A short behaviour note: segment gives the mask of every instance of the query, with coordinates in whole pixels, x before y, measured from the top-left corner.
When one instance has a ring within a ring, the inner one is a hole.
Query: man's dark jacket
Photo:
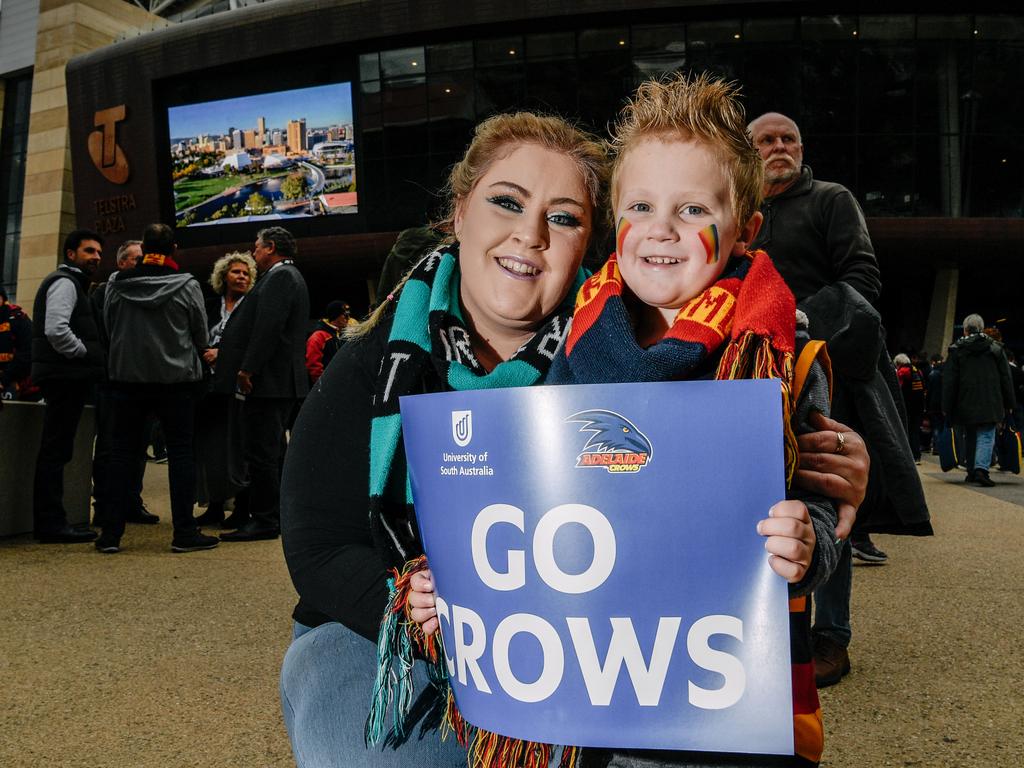
[[[33,307],[32,352],[32,379],[35,384],[56,380],[87,381],[97,381],[105,375],[106,365],[106,353],[87,293],[88,277],[78,269],[62,266],[44,278],[38,289]],[[76,302],[69,320],[70,330],[86,345],[87,355],[76,358],[68,358],[55,350],[45,335],[48,290],[55,281],[61,279],[71,280],[76,289]]]
[[[212,391],[227,394],[235,392],[237,372],[245,370],[252,374],[253,397],[302,399],[308,392],[308,376],[305,366],[306,329],[309,318],[309,299],[306,283],[293,264],[285,263],[272,268],[263,274],[229,318],[218,348],[218,357],[211,387]]]
[[[932,535],[927,505],[907,437],[906,416],[894,370],[884,345],[885,333],[878,313],[863,296],[846,284],[841,282],[823,288],[798,305],[810,318],[809,332],[812,338],[825,339],[832,364],[835,386],[832,409],[833,418],[858,430],[865,439],[871,459],[868,497],[858,510],[857,531],[918,535]]]
[[[1008,362],[1002,345],[983,333],[976,333],[963,337],[950,346],[943,372],[943,388],[942,397],[943,411],[951,423],[959,425],[994,424],[1001,422],[1006,414],[1014,405],[1014,394]]]
[[[847,283],[872,304],[877,300],[881,291],[880,273],[862,212],[853,194],[841,184],[814,180],[810,166],[803,165],[799,179],[790,187],[776,196],[766,198],[761,208],[765,220],[751,248],[765,250],[799,303],[823,287],[841,281]]]

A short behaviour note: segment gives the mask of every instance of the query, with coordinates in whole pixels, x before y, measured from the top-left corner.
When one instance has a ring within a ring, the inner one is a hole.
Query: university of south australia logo
[[[578,431],[588,435],[587,441],[577,459],[576,468],[600,467],[611,473],[635,473],[649,463],[653,454],[653,448],[649,439],[630,421],[620,414],[607,410],[595,409],[578,412],[567,418],[566,422],[581,424]]]
[[[453,438],[458,447],[464,447],[468,445],[472,439],[472,411],[469,410],[451,411],[452,431]]]

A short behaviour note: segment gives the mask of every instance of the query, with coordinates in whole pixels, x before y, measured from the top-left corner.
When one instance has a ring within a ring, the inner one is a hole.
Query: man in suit
[[[297,249],[293,236],[281,227],[269,227],[258,232],[253,253],[261,277],[230,319],[222,335],[213,385],[214,391],[233,393],[241,400],[242,438],[241,452],[250,478],[246,494],[250,519],[241,529],[220,536],[222,541],[234,542],[278,538],[279,531],[280,460],[288,420],[296,402],[308,393],[308,377],[305,366],[306,329],[309,318],[309,299],[306,284],[293,262]]]

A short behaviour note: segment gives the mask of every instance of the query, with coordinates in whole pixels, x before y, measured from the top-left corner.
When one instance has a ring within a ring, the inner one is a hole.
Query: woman
[[[908,441],[916,463],[921,464],[921,425],[924,413],[925,399],[925,390],[924,377],[920,371],[912,362],[909,356],[903,352],[896,355],[893,361],[896,367],[897,376],[907,416],[907,431]]]
[[[233,480],[239,476],[239,471],[228,464],[229,450],[230,411],[233,401],[229,396],[207,392],[197,408],[196,433],[197,502],[208,504],[207,510],[196,521],[202,526],[239,527],[245,520],[237,520],[234,514],[225,522],[224,504],[241,489]],[[221,257],[214,265],[209,281],[216,295],[208,301],[206,307],[210,336],[210,346],[203,354],[203,359],[211,371],[216,367],[219,342],[234,310],[239,306],[255,282],[257,271],[255,261],[248,252],[233,252]]]
[[[399,434],[398,397],[408,393],[530,384],[542,381],[551,359],[550,342],[561,340],[582,274],[580,264],[593,234],[607,169],[603,145],[558,119],[521,113],[495,116],[479,125],[464,159],[453,168],[449,182],[450,212],[443,226],[452,243],[419,263],[395,301],[386,301],[359,338],[347,344],[311,394],[299,416],[288,453],[282,487],[282,531],[285,554],[300,600],[294,612],[295,634],[282,669],[281,690],[284,715],[298,765],[395,766],[465,766],[466,753],[453,738],[441,743],[429,692],[412,706],[402,737],[390,737],[383,750],[365,747],[364,724],[378,666],[376,640],[388,594],[387,571],[420,554],[411,505],[406,497],[405,464]],[[867,464],[843,468],[848,479],[818,473],[834,469],[825,458],[807,478],[845,486],[844,500],[859,504]],[[414,665],[416,691],[428,688],[423,663]],[[835,446],[835,431],[807,437]],[[847,446],[863,448],[854,434],[847,433]],[[835,457],[857,465],[858,457]]]

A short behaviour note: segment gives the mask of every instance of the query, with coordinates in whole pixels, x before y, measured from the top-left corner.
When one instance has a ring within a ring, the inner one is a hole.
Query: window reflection
[[[772,18],[692,20],[579,29],[565,26],[479,39],[449,41],[358,55],[358,117],[364,193],[385,188],[386,211],[374,212],[393,228],[410,224],[401,217],[431,210],[431,191],[443,182],[448,168],[462,154],[476,123],[495,112],[525,108],[560,113],[602,132],[640,81],[674,71],[709,72],[740,81],[749,117],[776,110],[797,118],[804,135],[805,155],[817,178],[842,183],[854,191],[869,216],[1020,216],[1022,192],[1019,115],[1024,113],[1024,90],[1018,86],[1024,65],[1024,15],[961,15],[826,15]]]

